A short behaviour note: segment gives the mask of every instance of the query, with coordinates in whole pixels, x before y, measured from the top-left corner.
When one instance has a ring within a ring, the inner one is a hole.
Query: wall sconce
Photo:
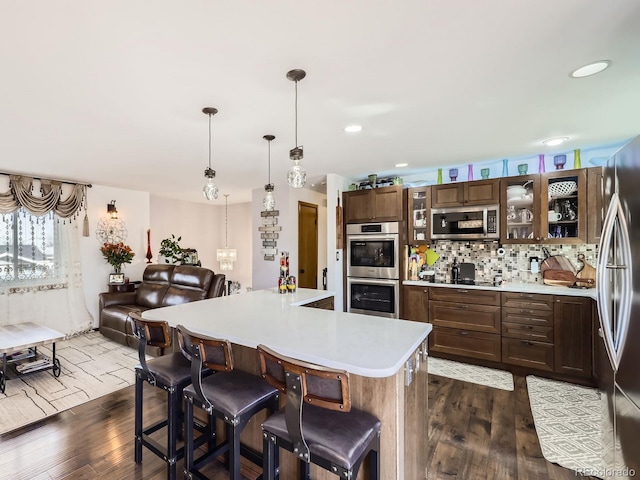
[[[107,212],[110,219],[117,219],[118,217],[118,212],[116,208],[115,202],[117,201],[113,200],[111,202],[107,204]]]
[[[102,244],[107,243],[111,244],[125,241],[128,235],[124,222],[118,218],[118,211],[115,204],[117,201],[113,200],[107,204],[107,216],[102,218],[98,222],[96,232],[96,237]]]

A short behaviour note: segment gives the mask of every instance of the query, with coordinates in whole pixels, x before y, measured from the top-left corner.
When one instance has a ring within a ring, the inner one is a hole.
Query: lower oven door
[[[400,284],[399,280],[378,279],[349,277],[347,279],[347,311],[353,313],[358,313],[393,318],[399,318],[399,290]]]

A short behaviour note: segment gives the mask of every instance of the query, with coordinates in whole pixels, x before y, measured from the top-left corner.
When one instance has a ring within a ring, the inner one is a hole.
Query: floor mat
[[[478,366],[433,357],[429,357],[428,364],[428,374],[437,375],[505,390],[514,391],[513,375],[509,372]]]
[[[602,414],[600,395],[596,389],[530,376],[526,377],[529,397],[535,425],[543,455],[549,461],[570,469],[580,471],[597,472],[602,471],[603,466],[601,462],[602,452],[601,432]]]
[[[133,384],[135,380],[133,368],[138,364],[138,351],[112,341],[95,331],[84,334],[56,343],[56,357],[61,362],[61,373],[58,378],[54,377],[51,370],[43,371],[7,380],[5,393],[0,395],[0,434],[7,432],[42,419]],[[37,347],[39,352],[51,358],[51,345]]]

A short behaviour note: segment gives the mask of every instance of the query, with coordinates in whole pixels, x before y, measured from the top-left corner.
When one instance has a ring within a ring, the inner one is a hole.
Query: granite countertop
[[[596,288],[591,288],[587,289],[558,286],[553,286],[542,284],[503,282],[501,286],[495,286],[491,284],[466,285],[460,284],[435,283],[424,281],[407,281],[401,282],[405,285],[424,286],[449,288],[466,289],[474,289],[526,293],[531,293],[557,295],[586,297],[596,299]]]
[[[141,315],[146,319],[167,321],[172,327],[181,324],[195,332],[226,339],[233,343],[253,348],[259,344],[263,344],[284,355],[324,366],[346,370],[350,373],[368,377],[388,377],[398,372],[431,332],[432,326],[427,323],[416,322],[306,307],[302,305],[333,296],[331,291],[298,288],[295,293],[278,294],[276,289],[264,290],[215,298],[173,306],[146,310]]]

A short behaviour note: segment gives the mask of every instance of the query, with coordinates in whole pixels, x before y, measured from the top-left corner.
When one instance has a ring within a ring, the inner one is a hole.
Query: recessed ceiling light
[[[570,73],[570,76],[574,78],[580,78],[596,74],[604,70],[610,66],[611,62],[608,60],[602,60],[584,66],[577,69]]]
[[[345,132],[350,133],[356,133],[361,131],[362,130],[362,126],[358,125],[349,125],[344,128],[344,130]]]
[[[401,168],[409,166],[408,165],[408,163],[399,163],[395,164],[396,169],[397,168]]]
[[[557,146],[570,139],[567,137],[555,137],[557,138],[552,138],[541,142],[547,146],[552,147]]]

